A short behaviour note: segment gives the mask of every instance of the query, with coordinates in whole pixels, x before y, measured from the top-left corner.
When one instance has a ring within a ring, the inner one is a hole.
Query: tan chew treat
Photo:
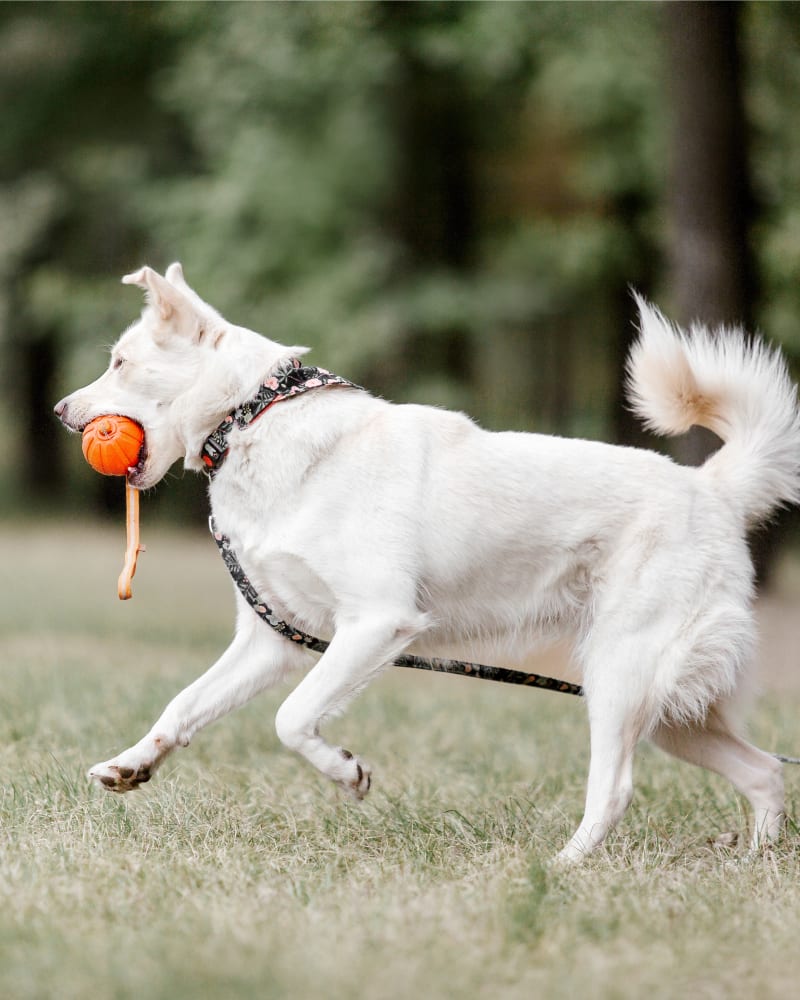
[[[137,557],[139,552],[144,551],[144,547],[140,545],[139,534],[139,491],[126,481],[126,531],[127,543],[123,568],[118,580],[118,595],[121,601],[132,597],[131,582],[136,570]]]

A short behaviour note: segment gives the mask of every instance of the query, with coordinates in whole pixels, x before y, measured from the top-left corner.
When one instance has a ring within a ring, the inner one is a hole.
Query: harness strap
[[[583,695],[583,688],[579,685],[538,674],[451,659],[426,658],[410,655],[402,655],[393,661],[395,666],[466,676],[550,690],[579,696]],[[327,650],[329,643],[313,636],[280,619],[258,593],[247,577],[227,536],[218,531],[215,521],[212,516],[209,520],[210,530],[233,581],[247,603],[264,622],[288,640],[322,654]]]
[[[213,515],[209,520],[209,528],[222,556],[224,562],[237,588],[247,603],[262,620],[286,639],[322,654],[328,647],[329,643],[312,636],[280,619],[260,596],[247,577],[235,553],[227,536],[218,531]]]

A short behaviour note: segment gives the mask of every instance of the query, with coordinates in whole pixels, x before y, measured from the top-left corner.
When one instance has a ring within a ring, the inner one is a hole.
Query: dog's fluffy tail
[[[800,418],[796,392],[780,352],[738,330],[722,329],[713,333],[696,325],[687,334],[674,326],[656,309],[636,295],[640,316],[640,335],[628,359],[628,394],[634,410],[651,430],[673,436],[687,431],[695,424],[716,432],[725,444],[703,465],[703,473],[716,480],[747,521],[758,522],[780,505],[800,502]]]

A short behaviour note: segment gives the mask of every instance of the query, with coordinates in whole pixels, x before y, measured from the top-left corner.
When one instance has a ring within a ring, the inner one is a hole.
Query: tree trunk
[[[60,358],[59,346],[56,335],[44,335],[20,344],[16,354],[19,364],[19,380],[16,389],[22,422],[21,478],[23,488],[29,499],[42,500],[51,499],[63,483],[63,466],[61,450],[61,431],[52,410],[55,401],[54,390],[55,378]]]
[[[753,210],[748,164],[747,133],[741,88],[742,70],[738,40],[741,4],[733,2],[678,2],[665,5],[669,58],[669,78],[673,118],[669,212],[671,225],[670,272],[672,311],[682,325],[696,320],[711,325],[751,325],[755,290],[754,270],[748,236]],[[679,442],[676,449],[679,459],[688,464],[700,464],[714,447],[709,436],[694,432]]]
[[[740,325],[752,330],[756,289],[755,271],[748,232],[755,213],[749,172],[748,133],[742,94],[742,65],[739,42],[741,3],[731,2],[681,2],[665,5],[670,57],[670,82],[674,120],[669,206],[672,225],[670,276],[673,306],[678,321],[686,325],[695,319],[709,325]],[[751,548],[759,580],[765,581],[786,523],[785,516],[751,537]],[[676,456],[686,464],[700,464],[719,442],[714,435],[697,427],[677,443]]]
[[[382,3],[379,7],[382,28],[396,59],[397,76],[387,109],[393,120],[397,146],[393,195],[386,210],[385,224],[402,248],[405,277],[411,285],[431,274],[463,278],[472,270],[476,235],[475,189],[473,179],[473,111],[459,68],[437,66],[429,61],[419,40],[427,25],[450,26],[463,15],[458,5],[429,5],[405,2]],[[473,353],[470,335],[455,319],[449,324],[438,316],[433,323],[425,316],[406,331],[396,363],[401,370],[412,371],[415,366],[427,368],[429,374],[470,385],[473,375]],[[380,391],[388,390],[392,381],[391,362],[383,361],[370,376],[370,383]]]

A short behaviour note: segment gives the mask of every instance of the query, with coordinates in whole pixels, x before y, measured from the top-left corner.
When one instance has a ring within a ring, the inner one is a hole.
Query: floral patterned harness
[[[322,368],[302,365],[299,359],[291,358],[284,362],[259,388],[255,396],[228,415],[206,440],[201,449],[201,458],[210,477],[214,476],[223,463],[228,452],[227,438],[235,426],[243,430],[273,405],[309,390],[330,385],[362,389],[353,383]]]

